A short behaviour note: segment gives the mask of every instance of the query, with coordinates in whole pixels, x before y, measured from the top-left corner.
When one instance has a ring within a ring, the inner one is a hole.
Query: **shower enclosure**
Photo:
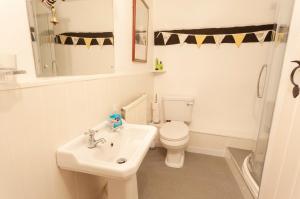
[[[263,105],[261,118],[259,126],[259,130],[255,150],[245,159],[243,167],[243,175],[248,186],[255,198],[258,198],[259,189],[261,182],[264,165],[272,122],[273,114],[281,73],[283,61],[285,53],[286,43],[288,36],[289,27],[294,3],[294,0],[279,0],[277,5],[275,21],[277,27],[276,36],[272,49],[270,53],[269,60],[267,65],[262,66],[260,74],[258,81],[257,90],[257,97],[263,99]],[[262,86],[261,84],[265,78],[265,85]],[[266,74],[264,79],[263,75],[264,72]]]

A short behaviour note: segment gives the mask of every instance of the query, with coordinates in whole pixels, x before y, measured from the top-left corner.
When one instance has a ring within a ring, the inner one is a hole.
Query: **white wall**
[[[261,23],[261,24],[274,22],[274,12],[276,8],[276,4],[277,0],[254,0],[250,1],[232,0],[221,1],[219,0],[202,1],[196,0],[163,0],[165,1],[158,0],[154,0],[154,30],[173,29],[185,28],[188,29],[206,27],[220,27],[252,25],[254,24]]]
[[[215,45],[205,44],[199,48],[195,45],[189,45],[155,46],[154,58],[157,57],[162,60],[167,72],[155,78],[155,89],[161,96],[166,95],[190,95],[195,97],[195,103],[193,115],[193,121],[191,124],[191,129],[196,132],[251,139],[256,139],[258,130],[258,124],[260,117],[261,105],[261,101],[256,98],[256,85],[260,67],[268,61],[268,55],[271,44],[267,43],[262,44],[254,43],[252,44],[244,44],[238,49],[234,44],[222,44],[219,47]],[[242,1],[238,0],[224,1],[201,1],[189,0],[185,1],[173,0],[168,0],[162,1],[156,0],[154,3],[154,30],[226,27],[267,24],[266,23],[274,23],[275,7],[274,1]]]
[[[0,198],[15,199],[51,199],[55,198],[64,199],[104,199],[103,194],[103,187],[105,181],[94,176],[87,175],[60,170],[57,166],[55,153],[57,148],[71,139],[81,134],[88,129],[107,119],[107,117],[113,110],[113,106],[120,107],[128,103],[145,92],[152,99],[153,85],[153,79],[152,74],[145,74],[143,75],[131,75],[116,77],[104,78],[95,80],[74,82],[63,84],[29,88],[6,91],[0,91],[0,157],[1,161],[0,168]],[[135,83],[140,81],[140,85]]]
[[[26,77],[30,78],[35,77],[34,61],[33,56],[31,45],[31,41],[29,27],[27,18],[27,14],[25,0],[11,0],[7,1],[3,0],[0,3],[0,22],[2,27],[0,33],[0,53],[9,54],[17,54],[17,64],[19,69],[23,69],[27,71]]]

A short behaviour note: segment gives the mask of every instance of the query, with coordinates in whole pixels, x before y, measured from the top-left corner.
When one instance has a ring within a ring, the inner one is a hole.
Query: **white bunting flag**
[[[73,42],[73,45],[77,45],[78,41],[79,41],[79,37],[71,37]]]
[[[220,45],[225,37],[227,35],[221,34],[216,34],[218,35],[214,35],[214,39],[216,44],[218,45],[216,46],[220,46]]]
[[[163,32],[162,33],[163,37],[165,45],[166,45],[169,39],[172,34],[173,33]]]
[[[263,42],[264,42],[267,35],[269,31],[259,31],[261,32],[256,32],[255,34],[259,42],[259,43],[263,44]]]
[[[185,41],[189,35],[187,34],[178,34],[178,37],[181,45],[182,45],[186,42]]]
[[[113,37],[110,37],[109,40],[111,41],[112,45],[114,44],[114,40]]]
[[[60,35],[60,40],[62,45],[63,44],[64,45],[67,38],[68,37],[64,35]]]
[[[100,47],[101,46],[102,48],[105,38],[98,38],[96,39]]]
[[[159,37],[162,33],[163,32],[159,32],[156,36],[155,39]]]

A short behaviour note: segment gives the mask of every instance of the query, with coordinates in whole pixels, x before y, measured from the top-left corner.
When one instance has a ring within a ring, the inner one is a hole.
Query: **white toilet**
[[[175,168],[181,168],[184,163],[185,149],[189,141],[189,127],[186,125],[191,122],[192,118],[192,111],[194,100],[192,97],[163,97],[163,106],[165,122],[160,129],[160,140],[162,144],[167,150],[167,154],[165,162],[167,166]]]

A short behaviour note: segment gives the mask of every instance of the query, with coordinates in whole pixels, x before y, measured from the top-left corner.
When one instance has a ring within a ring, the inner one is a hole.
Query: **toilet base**
[[[176,168],[182,168],[184,164],[185,151],[181,149],[182,150],[174,150],[168,149],[167,151],[167,155],[165,160],[165,164],[169,167]]]

